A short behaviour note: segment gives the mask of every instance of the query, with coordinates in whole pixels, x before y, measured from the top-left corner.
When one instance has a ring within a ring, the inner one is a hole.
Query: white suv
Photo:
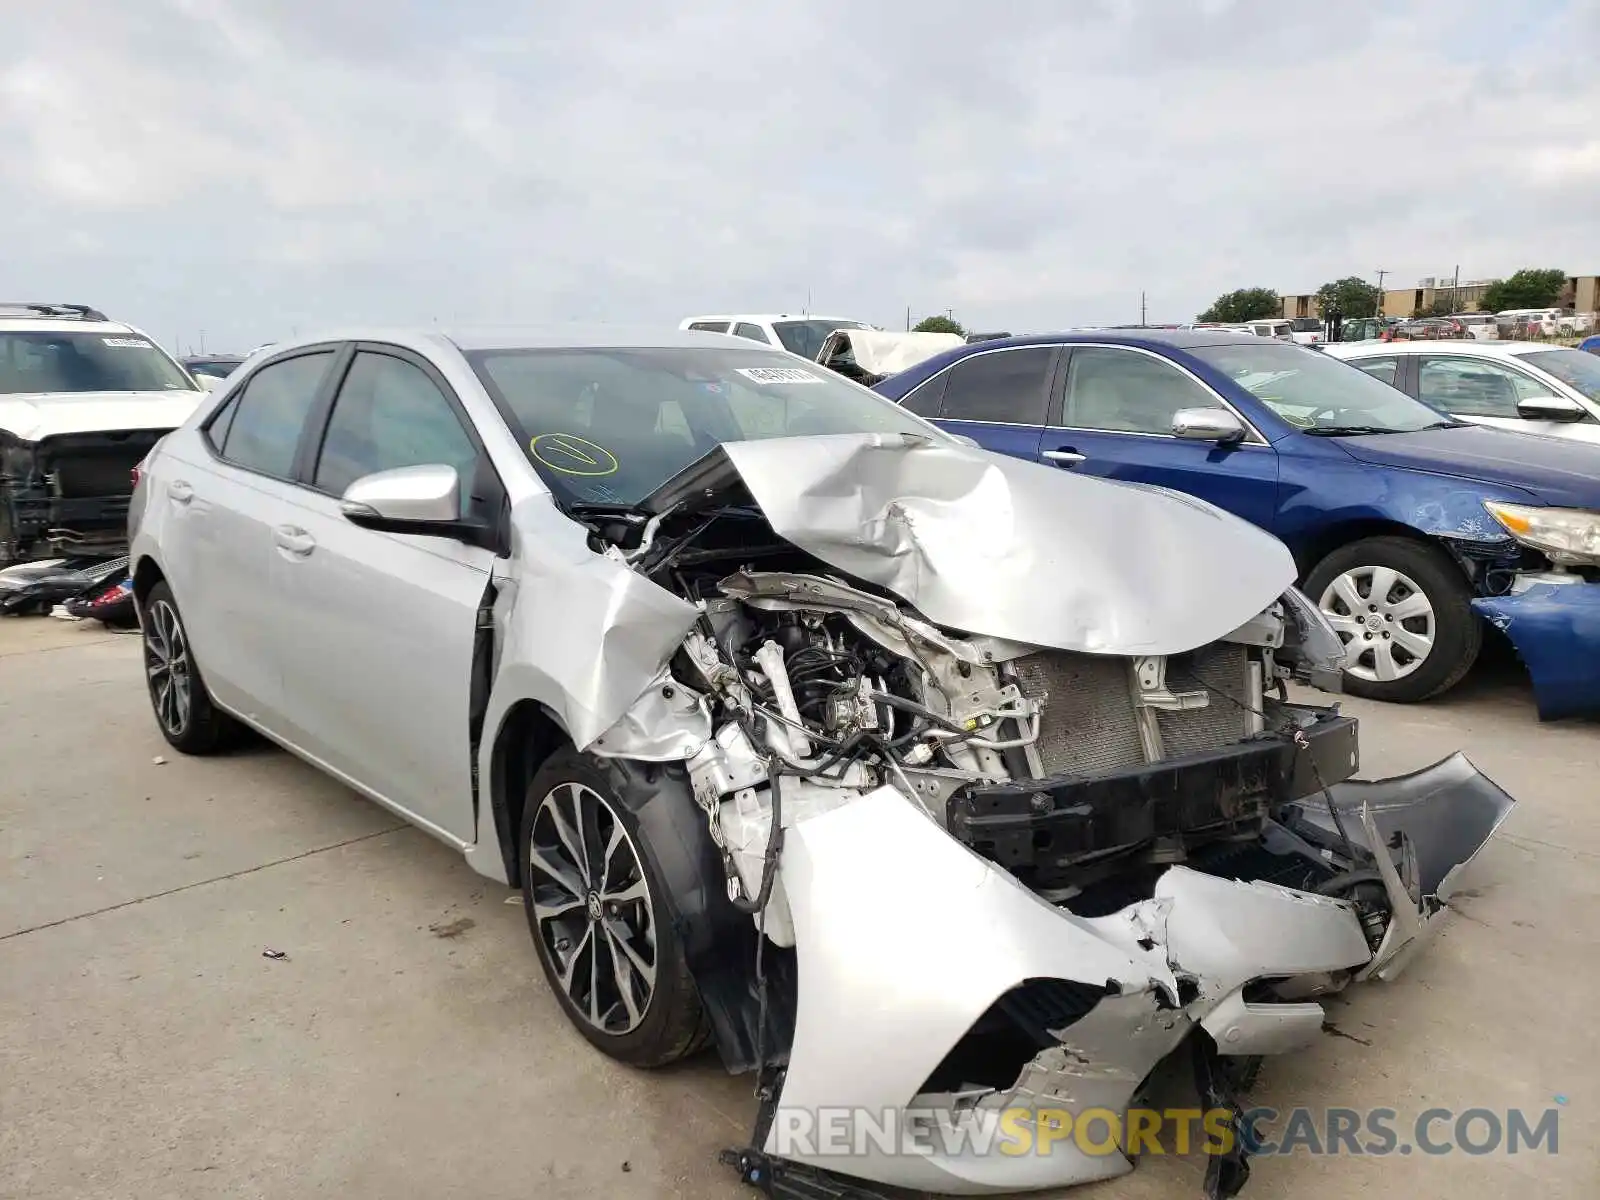
[[[812,361],[816,360],[828,335],[838,329],[875,329],[879,327],[853,319],[784,314],[724,314],[685,318],[678,327],[683,330],[730,334],[783,349]]]
[[[205,394],[189,374],[146,334],[84,305],[0,302],[0,564],[62,554],[122,552],[126,539],[126,518],[134,469],[158,440],[189,417]]]

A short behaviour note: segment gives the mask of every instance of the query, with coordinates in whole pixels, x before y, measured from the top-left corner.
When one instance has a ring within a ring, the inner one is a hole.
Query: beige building
[[[1430,277],[1419,281],[1415,287],[1384,289],[1382,311],[1385,316],[1408,318],[1419,312],[1428,312],[1437,300],[1447,301],[1451,312],[1477,312],[1485,291],[1493,280],[1463,280],[1456,285],[1451,278]],[[1569,277],[1556,305],[1574,312],[1600,312],[1600,275]],[[1322,316],[1314,293],[1282,294],[1280,313],[1285,318]]]

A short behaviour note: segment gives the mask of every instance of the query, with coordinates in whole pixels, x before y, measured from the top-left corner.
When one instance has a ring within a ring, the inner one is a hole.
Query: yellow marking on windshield
[[[587,439],[563,433],[546,433],[531,438],[529,448],[536,461],[558,473],[588,477],[611,475],[619,469],[619,462],[611,452]]]

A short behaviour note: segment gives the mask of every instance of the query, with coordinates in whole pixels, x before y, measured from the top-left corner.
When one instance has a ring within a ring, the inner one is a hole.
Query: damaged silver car
[[[789,1115],[842,1108],[963,1127],[1014,1111],[1125,1109],[1163,1058],[1190,1053],[1211,1106],[1232,1104],[1233,1067],[1306,1045],[1323,1027],[1319,997],[1400,967],[1512,800],[1459,756],[1399,779],[1359,783],[1356,722],[1333,707],[1290,699],[1289,683],[1338,687],[1342,643],[1293,585],[1295,565],[1277,540],[1203,502],[1173,492],[1072,475],[972,448],[821,367],[711,334],[451,335],[354,332],[275,348],[232,377],[142,464],[130,516],[133,570],[153,712],[169,743],[203,754],[254,728],[461,851],[479,873],[522,889],[537,956],[565,1014],[595,1047],[630,1064],[659,1067],[713,1043],[729,1070],[755,1072],[761,1104],[752,1142],[729,1156],[746,1179],[780,1195],[868,1195],[877,1183],[968,1194],[1088,1182],[1132,1169],[1127,1157],[881,1148],[841,1159],[795,1151],[776,1136]],[[1207,1191],[1230,1196],[1248,1174],[1242,1152],[1211,1162]]]

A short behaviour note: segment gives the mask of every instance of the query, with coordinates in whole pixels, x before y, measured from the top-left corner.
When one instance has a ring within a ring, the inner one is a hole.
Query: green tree
[[[1378,287],[1356,276],[1350,276],[1322,285],[1315,295],[1321,313],[1325,316],[1336,309],[1346,319],[1376,316],[1382,299],[1382,293]]]
[[[1197,321],[1235,323],[1277,317],[1281,314],[1282,304],[1280,296],[1274,289],[1258,287],[1240,289],[1218,297],[1209,308],[1199,315]]]
[[[1479,306],[1482,311],[1494,312],[1517,308],[1540,308],[1554,305],[1565,287],[1566,277],[1564,270],[1525,268],[1517,271],[1507,278],[1493,282],[1485,290]]]
[[[941,315],[932,315],[924,318],[913,327],[913,332],[930,333],[950,333],[965,336],[966,331],[960,323],[947,316]]]

